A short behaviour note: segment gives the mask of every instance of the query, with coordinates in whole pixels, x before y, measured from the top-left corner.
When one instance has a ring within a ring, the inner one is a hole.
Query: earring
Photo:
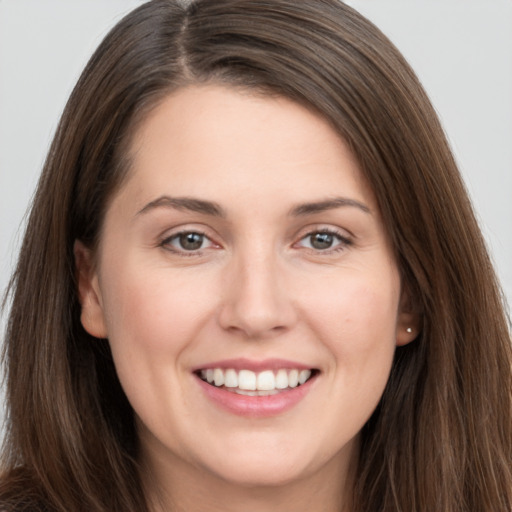
[[[406,330],[407,333],[412,333],[412,328],[410,327],[409,326]]]

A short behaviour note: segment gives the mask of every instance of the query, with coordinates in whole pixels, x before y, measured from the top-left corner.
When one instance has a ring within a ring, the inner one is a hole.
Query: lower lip
[[[295,388],[280,392],[276,394],[264,396],[250,396],[238,394],[232,391],[228,391],[224,388],[215,387],[209,384],[198,377],[196,377],[199,384],[209,399],[217,405],[230,412],[241,416],[254,417],[268,417],[280,414],[292,408],[302,400],[306,396],[317,376],[313,376],[306,383]]]

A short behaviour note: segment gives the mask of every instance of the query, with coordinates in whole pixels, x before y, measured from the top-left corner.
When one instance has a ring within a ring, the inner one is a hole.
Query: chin
[[[254,466],[249,464],[239,464],[235,467],[226,468],[222,471],[217,470],[218,477],[228,484],[244,488],[258,488],[283,487],[291,484],[307,476],[310,472],[307,468],[292,466],[277,461],[274,463]]]
[[[208,460],[205,467],[208,472],[227,484],[238,486],[244,488],[257,488],[282,487],[291,485],[297,482],[304,481],[316,473],[321,473],[323,468],[329,467],[333,469],[333,464],[337,466],[338,457],[330,458],[325,454],[314,452],[308,454],[306,449],[301,450],[300,446],[288,447],[292,451],[279,449],[275,446],[270,447],[253,444],[254,450],[241,449],[237,450],[226,450],[227,453],[231,452],[230,456],[222,457],[222,461],[218,455],[214,462]]]

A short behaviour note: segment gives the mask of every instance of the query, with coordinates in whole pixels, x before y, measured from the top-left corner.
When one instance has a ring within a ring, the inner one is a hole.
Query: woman
[[[92,57],[69,100],[41,177],[11,289],[12,303],[5,348],[9,418],[1,494],[5,510],[110,511],[215,510],[506,511],[512,507],[511,344],[499,289],[465,191],[436,116],[416,78],[396,49],[373,25],[339,1],[233,0],[184,2],[156,0],[137,8],[115,27]]]

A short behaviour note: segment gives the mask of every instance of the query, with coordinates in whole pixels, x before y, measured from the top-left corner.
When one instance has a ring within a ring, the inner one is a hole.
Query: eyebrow
[[[327,200],[302,204],[295,206],[290,212],[290,216],[304,216],[323,212],[342,207],[355,207],[366,213],[371,214],[370,208],[364,204],[356,200],[342,197],[335,197]]]
[[[222,218],[227,216],[223,208],[217,203],[210,201],[187,197],[173,197],[165,195],[158,198],[150,202],[137,212],[137,216],[148,212],[158,208],[168,208],[189,211]],[[320,213],[330,210],[342,207],[355,207],[366,213],[370,214],[371,212],[368,206],[356,200],[342,197],[336,197],[326,200],[299,204],[290,210],[289,215],[297,217]]]
[[[194,212],[222,218],[226,217],[224,210],[216,203],[209,201],[186,197],[180,197],[162,196],[146,204],[137,214],[138,215],[144,214],[157,208],[169,208]]]

